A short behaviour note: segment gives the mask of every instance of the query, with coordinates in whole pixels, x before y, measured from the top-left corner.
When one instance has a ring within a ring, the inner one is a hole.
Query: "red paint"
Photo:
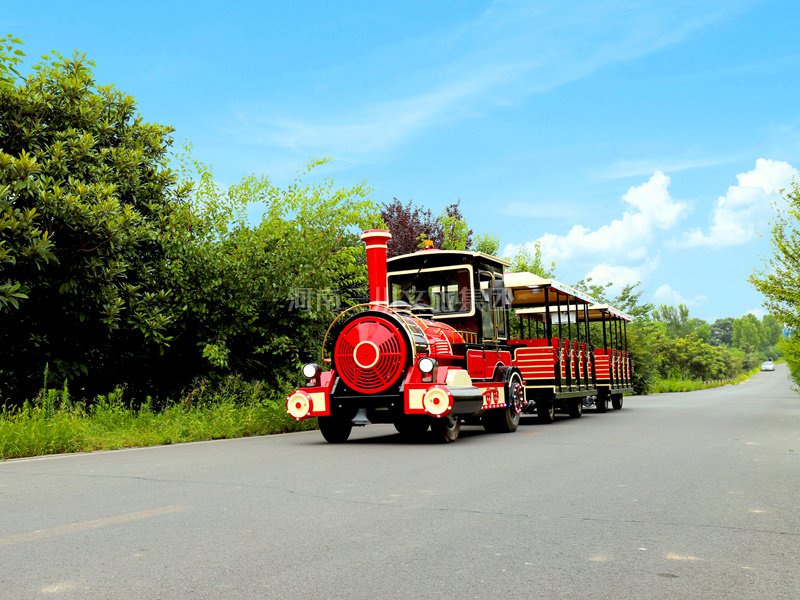
[[[370,302],[384,304],[388,303],[387,274],[387,242],[393,236],[386,230],[374,229],[365,231],[360,238],[366,243],[366,252],[368,272],[368,281]]]

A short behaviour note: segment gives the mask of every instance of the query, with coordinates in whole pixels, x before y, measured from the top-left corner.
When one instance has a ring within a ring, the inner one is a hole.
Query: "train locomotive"
[[[528,273],[507,273],[508,262],[480,252],[428,249],[387,259],[388,230],[367,230],[361,237],[366,247],[370,303],[350,307],[336,317],[325,335],[321,363],[307,363],[302,369],[305,385],[287,397],[287,411],[296,421],[318,417],[320,432],[329,443],[346,442],[354,426],[391,422],[401,435],[416,439],[429,435],[437,442],[451,442],[458,438],[462,423],[482,425],[488,432],[509,433],[517,430],[522,414],[535,414],[542,423],[552,423],[558,410],[579,418],[587,405],[605,413],[609,404],[621,409],[623,393],[631,392],[631,362],[626,343],[626,324],[631,318],[612,307],[594,302],[590,297],[566,285]],[[596,348],[591,339],[602,331],[603,343]]]

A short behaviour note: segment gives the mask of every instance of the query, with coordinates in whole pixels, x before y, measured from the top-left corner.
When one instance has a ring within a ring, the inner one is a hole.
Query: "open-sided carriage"
[[[540,422],[551,423],[557,410],[577,418],[591,402],[602,412],[610,399],[615,407],[621,407],[622,394],[630,390],[631,361],[624,343],[626,314],[598,304],[586,295],[566,285],[528,273],[505,273],[508,262],[479,252],[428,249],[387,260],[387,242],[392,236],[385,230],[370,230],[361,237],[367,245],[370,303],[345,310],[333,321],[323,346],[322,362],[303,366],[306,384],[287,398],[287,410],[296,420],[318,417],[321,432],[328,442],[345,442],[355,424],[393,423],[399,433],[418,438],[430,428],[435,440],[447,442],[457,439],[462,422],[482,424],[488,432],[515,432],[523,413],[537,414]],[[601,324],[604,344],[596,350],[592,338]]]

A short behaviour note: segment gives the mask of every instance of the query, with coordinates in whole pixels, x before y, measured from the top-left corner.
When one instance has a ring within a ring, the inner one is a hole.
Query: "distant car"
[[[769,361],[764,361],[761,365],[761,371],[774,371],[775,367],[773,362],[768,360]]]

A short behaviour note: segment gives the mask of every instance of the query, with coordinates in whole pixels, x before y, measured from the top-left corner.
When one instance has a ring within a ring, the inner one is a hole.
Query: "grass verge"
[[[287,415],[282,398],[264,399],[264,390],[257,385],[238,382],[233,389],[193,391],[178,403],[172,403],[159,410],[154,410],[149,399],[136,408],[124,400],[123,390],[117,390],[106,396],[98,396],[93,403],[71,402],[67,390],[46,390],[34,400],[17,409],[0,408],[0,460],[57,453],[93,451],[270,434],[312,429],[316,426],[315,419],[297,423]]]
[[[655,381],[648,393],[666,393],[695,391],[740,383],[749,378],[759,371],[757,367],[744,373],[736,378],[732,379],[709,381],[685,379],[660,379]]]

